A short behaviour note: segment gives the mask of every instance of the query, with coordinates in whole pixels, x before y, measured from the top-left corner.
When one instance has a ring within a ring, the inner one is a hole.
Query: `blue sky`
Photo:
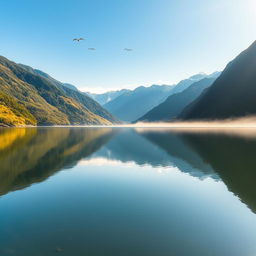
[[[0,54],[10,59],[45,71],[60,81],[72,83],[84,91],[105,91],[110,89],[133,88],[141,85],[160,84],[173,84],[184,78],[199,72],[210,73],[224,68],[227,63],[256,39],[256,0],[250,0],[35,0],[1,0],[0,29],[1,33],[0,48]],[[79,43],[71,41],[75,37],[83,37],[87,39]],[[122,51],[125,47],[135,49],[131,52]],[[87,47],[94,47],[97,51],[88,51]]]

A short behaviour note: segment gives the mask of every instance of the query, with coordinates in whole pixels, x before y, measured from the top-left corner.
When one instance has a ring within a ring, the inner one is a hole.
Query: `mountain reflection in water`
[[[0,255],[39,256],[50,256],[58,254],[65,256],[73,255],[94,256],[156,256],[207,256],[253,256],[256,251],[256,189],[254,184],[256,160],[254,154],[256,147],[256,131],[247,129],[218,131],[206,129],[201,130],[189,129],[178,130],[170,129],[113,128],[53,127],[17,128],[0,129]]]
[[[256,188],[254,184],[256,176],[256,159],[255,155],[256,149],[256,134],[245,130],[233,132],[212,132],[183,130],[151,129],[93,128],[14,128],[10,129],[0,129],[0,194],[3,195],[11,191],[24,188],[34,183],[41,182],[59,171],[76,165],[83,158],[96,159],[100,157],[124,162],[133,162],[139,165],[149,165],[153,167],[164,166],[162,167],[175,166],[180,170],[198,178],[212,177],[217,180],[221,179],[225,183],[229,190],[238,196],[252,211],[256,212]]]
[[[97,150],[110,139],[113,133],[112,129],[87,129],[51,128],[17,128],[12,129],[0,129],[0,161],[1,165],[0,172],[0,194],[4,194],[14,190],[21,189],[34,183],[43,181],[60,170],[74,166],[81,159],[90,155]]]

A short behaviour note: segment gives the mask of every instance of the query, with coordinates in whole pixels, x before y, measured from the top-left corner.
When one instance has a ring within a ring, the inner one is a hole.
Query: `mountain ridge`
[[[162,103],[157,106],[148,112],[143,116],[136,121],[152,122],[163,121],[170,121],[178,117],[178,116],[182,111],[185,107],[195,100],[200,94],[214,82],[219,73],[215,72],[214,75],[212,74],[192,84],[184,90],[180,92],[172,94]]]
[[[104,111],[109,114],[109,121],[103,117],[93,113],[89,107],[86,107],[69,95],[64,90],[57,86],[47,78],[34,73],[25,68],[21,65],[15,63],[0,55],[0,88],[5,98],[11,99],[19,108],[23,108],[24,113],[28,112],[32,115],[31,123],[24,120],[15,124],[9,120],[5,118],[5,124],[10,126],[15,125],[58,125],[81,124],[111,124],[116,119],[105,110]],[[12,114],[14,109],[11,109],[11,105],[8,106],[2,99],[1,104],[2,110],[0,113],[1,118],[5,113],[5,109],[14,118]],[[99,111],[103,108],[95,101],[94,106],[99,107]],[[88,102],[94,101],[88,97]],[[85,100],[85,96],[81,96]],[[72,89],[67,89],[67,91]]]
[[[255,105],[256,89],[256,40],[255,42],[230,62],[228,64],[220,76],[216,80],[211,87],[206,90],[201,96],[183,110],[179,117],[181,120],[209,120],[235,118],[256,115],[256,103]]]
[[[137,120],[143,116],[148,112],[163,102],[171,95],[182,91],[189,87],[191,84],[204,78],[207,76],[205,73],[199,73],[181,81],[175,85],[152,85],[148,87],[140,86],[115,98],[115,99],[103,105],[108,111],[121,120],[128,122],[133,122]]]
[[[165,99],[169,94],[173,86],[163,85],[153,85],[149,87],[141,86],[131,91],[125,93],[104,105],[107,110],[119,119],[127,122],[131,122],[135,120],[150,109],[157,105]]]

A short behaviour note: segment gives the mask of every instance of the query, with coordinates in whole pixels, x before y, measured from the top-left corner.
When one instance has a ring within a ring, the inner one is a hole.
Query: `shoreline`
[[[0,123],[0,128],[59,128],[148,128],[146,129],[153,128],[157,128],[162,129],[160,128],[171,129],[256,129],[256,117],[252,116],[250,117],[246,117],[234,119],[216,120],[208,120],[186,121],[160,122],[149,122],[127,123],[120,124],[104,125],[95,125],[91,124],[79,125],[40,125],[36,126],[30,125],[10,126]]]
[[[249,129],[256,130],[256,125],[204,125],[196,125],[198,126],[192,125],[183,125],[185,126],[180,125],[176,126],[172,125],[167,125],[163,126],[159,125],[129,125],[55,125],[53,126],[0,126],[0,129],[4,129],[25,128],[75,128],[125,128],[146,129],[160,129],[181,130],[196,130],[200,129],[205,130],[210,130],[215,129],[213,130],[223,129],[227,130],[228,129]]]

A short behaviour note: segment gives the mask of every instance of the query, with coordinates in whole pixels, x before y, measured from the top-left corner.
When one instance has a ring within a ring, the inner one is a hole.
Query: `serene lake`
[[[72,256],[220,256],[256,256],[256,130],[233,130],[220,132],[204,130],[190,130],[114,128],[4,128],[0,132],[0,255],[41,256],[59,255]]]

